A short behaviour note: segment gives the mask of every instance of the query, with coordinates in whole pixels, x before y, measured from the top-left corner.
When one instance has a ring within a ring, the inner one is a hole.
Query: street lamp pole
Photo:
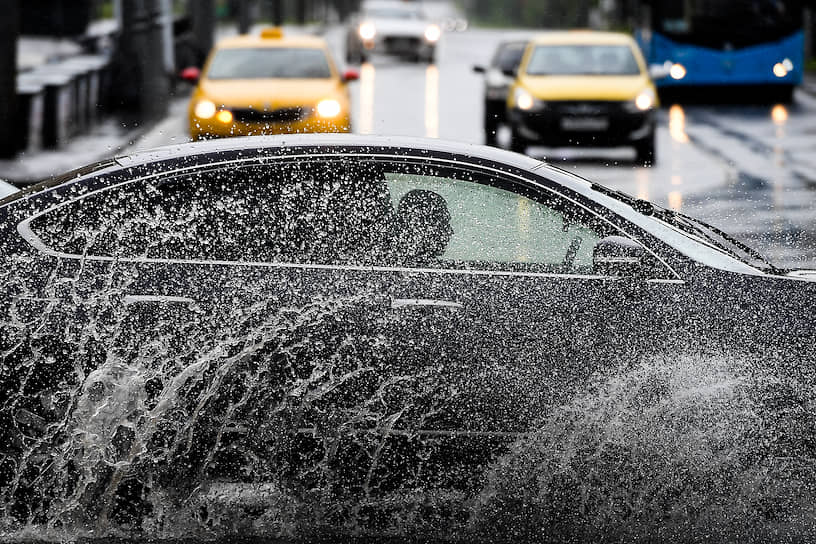
[[[16,92],[17,52],[17,42],[20,20],[20,9],[18,0],[6,0],[4,4],[3,13],[0,17],[0,157],[8,158],[13,157],[16,151],[16,144],[18,133],[26,128],[18,126],[16,116],[17,103]]]

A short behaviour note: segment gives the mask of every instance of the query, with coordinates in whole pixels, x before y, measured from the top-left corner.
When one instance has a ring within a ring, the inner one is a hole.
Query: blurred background
[[[637,164],[630,149],[529,147],[527,153],[609,186],[707,220],[754,245],[782,264],[794,267],[816,266],[816,0],[428,0],[404,3],[420,4],[428,20],[443,30],[433,62],[419,63],[383,53],[356,60],[347,56],[348,36],[357,32],[361,0],[3,0],[0,24],[0,178],[20,187],[85,164],[134,150],[189,141],[187,105],[193,87],[178,76],[185,68],[202,65],[216,41],[239,33],[257,33],[265,26],[282,26],[285,34],[319,34],[327,40],[339,67],[359,70],[359,80],[351,84],[353,133],[421,136],[485,144],[486,85],[501,42],[524,41],[537,33],[560,29],[615,30],[635,36],[649,64],[664,66],[670,75],[656,82],[662,103],[657,115],[657,162],[649,167]],[[747,94],[748,86],[728,84],[738,72],[769,78],[774,85],[756,84]],[[508,147],[507,127],[499,125],[495,145]]]

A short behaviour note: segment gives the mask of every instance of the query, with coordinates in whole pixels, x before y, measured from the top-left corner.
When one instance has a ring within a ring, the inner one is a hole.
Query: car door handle
[[[392,299],[391,304],[391,309],[398,309],[410,307],[431,307],[455,309],[457,310],[463,308],[462,304],[457,302],[433,299],[399,298],[401,299]]]
[[[191,304],[196,302],[194,299],[187,297],[160,295],[133,294],[124,296],[124,304],[128,305],[144,303],[185,304]]]

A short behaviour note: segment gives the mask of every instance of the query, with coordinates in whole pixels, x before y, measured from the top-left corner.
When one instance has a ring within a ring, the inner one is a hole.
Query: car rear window
[[[640,69],[631,48],[626,45],[540,45],[535,48],[527,65],[526,72],[530,75],[639,75]]]
[[[325,51],[319,48],[288,48],[268,47],[266,48],[232,48],[219,50],[215,55],[208,70],[207,79],[253,79],[276,78],[329,78],[333,76]]]

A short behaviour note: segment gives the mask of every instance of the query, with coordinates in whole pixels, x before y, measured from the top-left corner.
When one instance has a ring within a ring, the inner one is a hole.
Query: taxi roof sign
[[[283,31],[281,27],[268,27],[263,29],[262,29],[260,34],[261,38],[268,39],[279,39],[283,38]]]

